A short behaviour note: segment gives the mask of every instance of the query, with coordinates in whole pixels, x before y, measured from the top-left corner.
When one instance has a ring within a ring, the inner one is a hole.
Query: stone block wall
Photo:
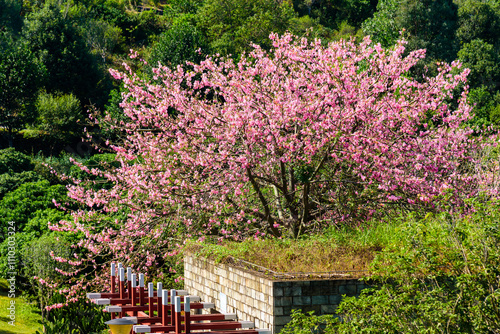
[[[191,294],[200,296],[203,301],[214,303],[217,311],[224,313],[237,313],[238,319],[251,321],[255,323],[256,328],[263,328],[272,329],[274,334],[278,333],[290,319],[291,309],[300,309],[304,312],[315,311],[315,314],[334,314],[343,294],[350,296],[358,295],[366,285],[357,279],[296,280],[274,280],[260,276],[252,272],[226,264],[216,264],[210,260],[185,255],[184,262],[185,289]]]

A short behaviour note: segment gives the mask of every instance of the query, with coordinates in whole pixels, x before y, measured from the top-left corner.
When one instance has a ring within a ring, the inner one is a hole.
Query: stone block
[[[282,325],[274,325],[273,328],[273,333],[275,334],[280,333],[280,331],[286,326]]]
[[[349,284],[347,285],[340,285],[339,288],[339,294],[343,295],[354,296],[357,294],[357,288],[355,284]]]
[[[335,295],[330,295],[329,298],[329,304],[334,305],[339,305],[341,301],[342,297],[341,295],[337,294]]]
[[[313,305],[317,305],[328,304],[329,302],[329,297],[326,295],[322,295],[324,296],[312,296],[311,299],[311,304]]]
[[[285,287],[284,290],[284,295],[287,296],[301,296],[302,294],[302,287],[300,286],[293,286],[291,287]]]
[[[274,287],[273,291],[273,295],[276,297],[279,297],[284,296],[284,288],[282,287]]]
[[[292,304],[292,297],[276,297],[275,300],[275,306],[291,306]]]
[[[291,317],[289,316],[277,316],[279,317],[275,317],[275,323],[273,324],[280,326],[278,325],[283,325],[283,326],[287,324],[287,323],[291,321]]]
[[[335,314],[336,310],[338,306],[339,305],[333,305],[329,304],[327,305],[321,305],[321,312],[320,310],[321,315],[326,314]]]
[[[310,311],[314,312],[315,315],[319,315],[321,311],[321,305],[306,305],[302,307],[302,312],[307,313],[312,312]]]
[[[307,287],[311,286],[311,281],[295,281],[291,283],[293,284],[291,285],[295,286],[296,284],[296,286]]]
[[[311,296],[295,296],[297,297],[293,297],[292,305],[295,306],[311,305]]]

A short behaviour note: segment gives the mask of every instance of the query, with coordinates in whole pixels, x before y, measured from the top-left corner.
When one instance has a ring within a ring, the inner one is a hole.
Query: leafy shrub
[[[17,232],[23,231],[25,226],[38,210],[42,210],[55,207],[52,201],[54,199],[60,203],[65,201],[67,198],[65,185],[55,185],[51,186],[48,180],[41,180],[43,181],[25,183],[13,191],[5,195],[0,202],[0,225],[3,233],[0,236],[0,241],[4,240],[7,229],[7,223],[11,221],[15,222]]]
[[[39,136],[43,140],[54,142],[68,142],[80,136],[80,126],[77,122],[82,118],[80,101],[72,94],[53,95],[48,93],[42,92],[38,96],[36,103],[38,118],[35,127],[37,131],[35,135]]]
[[[26,155],[22,153],[17,151],[13,148],[9,148],[0,150],[0,174],[9,173],[19,173],[25,171],[29,171],[33,169],[34,165],[30,158]]]
[[[110,319],[110,314],[102,311],[102,306],[94,305],[87,301],[80,301],[64,307],[53,309],[49,312],[47,317],[44,322],[44,334],[59,334],[63,333],[68,334],[82,334],[80,333],[90,334],[107,333],[107,327],[104,323]],[[55,299],[54,302],[63,302],[62,298],[59,298],[59,300]],[[38,330],[35,334],[41,334]]]
[[[331,334],[335,333],[335,328],[338,320],[335,316],[331,315],[326,315],[320,316],[314,315],[313,311],[305,314],[298,310],[293,309],[291,316],[292,320],[280,331],[280,334],[314,334],[318,333]]]
[[[0,201],[7,193],[16,189],[20,186],[25,183],[32,182],[36,182],[41,179],[39,175],[32,171],[24,171],[20,173],[9,174],[9,173],[0,174]]]
[[[158,41],[153,47],[151,55],[150,62],[153,66],[157,66],[158,62],[164,65],[174,68],[178,65],[183,64],[187,61],[197,63],[203,60],[208,50],[208,46],[204,37],[197,28],[186,21],[181,21],[176,24],[166,32],[161,34]],[[199,48],[203,51],[198,52]]]
[[[374,264],[375,275],[371,278],[380,284],[380,288],[365,290],[359,298],[349,297],[344,299],[337,311],[345,321],[339,326],[338,333],[497,333],[500,328],[500,232],[498,225],[499,213],[499,202],[482,204],[476,201],[474,205],[474,212],[463,216],[444,213],[435,216],[429,215],[423,219],[417,219],[412,216],[406,217],[400,231],[400,242],[387,247]]]

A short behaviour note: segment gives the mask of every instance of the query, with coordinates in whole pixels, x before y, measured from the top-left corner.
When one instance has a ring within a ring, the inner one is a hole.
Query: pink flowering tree
[[[173,70],[160,65],[154,71],[154,80],[143,80],[128,67],[125,73],[112,70],[112,75],[123,82],[128,91],[123,97],[122,106],[129,121],[100,120],[123,134],[121,143],[109,146],[115,151],[119,167],[105,169],[81,169],[108,181],[112,186],[95,191],[83,182],[69,188],[71,197],[88,207],[74,214],[74,221],[55,224],[52,229],[77,231],[85,236],[79,245],[88,249],[87,262],[98,268],[94,258],[122,260],[145,272],[154,272],[187,236],[207,236],[242,238],[266,234],[298,236],[307,231],[333,224],[350,223],[395,210],[437,210],[433,201],[446,194],[450,200],[459,203],[462,196],[473,196],[479,187],[474,172],[475,160],[472,153],[482,148],[464,122],[470,119],[470,108],[466,103],[466,90],[456,93],[465,82],[468,70],[459,71],[459,63],[441,64],[437,76],[412,79],[408,72],[426,54],[422,49],[405,55],[404,41],[387,51],[367,38],[360,44],[342,41],[323,46],[319,41],[310,42],[287,35],[272,35],[273,48],[268,53],[256,46],[252,53],[245,55],[236,63],[231,59],[213,58]],[[112,219],[113,215],[121,215],[121,219]]]

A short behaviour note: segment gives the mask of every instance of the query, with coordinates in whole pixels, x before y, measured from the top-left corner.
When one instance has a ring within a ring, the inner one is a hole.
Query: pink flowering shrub
[[[407,72],[426,54],[422,49],[404,56],[404,41],[387,51],[366,38],[360,45],[342,41],[323,46],[320,41],[308,42],[290,35],[272,35],[273,49],[268,53],[256,46],[254,51],[236,63],[232,59],[209,58],[202,62],[173,70],[161,65],[153,71],[155,76],[153,81],[144,80],[128,67],[126,73],[111,70],[112,75],[123,82],[128,90],[121,105],[130,121],[100,120],[123,134],[122,142],[111,146],[121,167],[105,170],[89,169],[88,173],[111,182],[113,186],[95,191],[83,182],[69,188],[71,198],[87,205],[87,209],[74,213],[74,221],[53,225],[52,229],[77,231],[85,235],[78,246],[88,249],[88,258],[79,260],[95,266],[94,258],[113,259],[128,263],[140,271],[154,273],[168,255],[174,255],[186,236],[216,235],[220,237],[243,238],[268,234],[297,236],[311,229],[331,224],[347,223],[396,209],[438,209],[432,201],[445,194],[455,203],[478,192],[478,180],[473,172],[476,161],[472,153],[482,149],[482,144],[463,123],[470,119],[470,108],[466,103],[466,70],[460,71],[460,64],[440,64],[439,75],[415,80]],[[121,219],[109,219],[120,213]]]

